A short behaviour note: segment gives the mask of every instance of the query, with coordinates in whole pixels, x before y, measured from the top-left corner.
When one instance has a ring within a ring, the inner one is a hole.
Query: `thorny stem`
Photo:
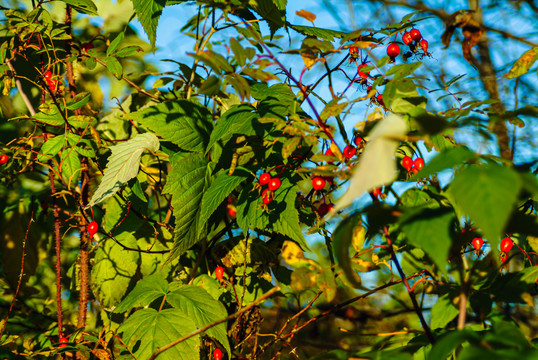
[[[63,338],[63,318],[62,314],[61,291],[61,242],[60,225],[59,208],[55,197],[53,196],[56,192],[53,174],[49,171],[49,176],[52,200],[53,207],[54,223],[54,230],[56,253],[56,295],[58,326],[58,336]]]
[[[33,222],[34,213],[33,209],[30,215],[30,219],[24,239],[22,244],[21,267],[17,285],[10,307],[6,316],[4,320],[4,323],[0,332],[0,339],[1,339],[8,322],[9,317],[13,308],[22,282],[22,278],[24,277],[24,267],[26,243],[27,241],[31,225]]]
[[[388,230],[388,226],[384,226],[384,234],[388,245],[388,249],[390,253],[392,261],[393,261],[404,284],[407,290],[415,311],[416,312],[422,326],[429,341],[433,344],[435,343],[435,339],[432,334],[431,330],[426,322],[420,307],[417,301],[413,290],[410,286],[408,280],[405,275],[394,251]]]

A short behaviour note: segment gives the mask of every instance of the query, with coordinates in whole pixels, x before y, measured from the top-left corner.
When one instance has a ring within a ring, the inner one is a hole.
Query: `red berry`
[[[271,179],[271,177],[269,173],[264,173],[260,175],[259,179],[259,183],[260,185],[264,185],[268,183]]]
[[[382,94],[378,94],[376,97],[377,103],[382,106],[384,106],[383,97],[383,95]]]
[[[483,245],[484,242],[482,238],[477,237],[472,240],[472,245],[477,251],[481,249]]]
[[[402,40],[406,46],[412,43],[413,39],[410,33],[406,31],[402,36]]]
[[[217,348],[217,349],[214,350],[213,355],[213,359],[216,360],[221,360],[223,358],[223,354],[221,350]]]
[[[86,52],[90,51],[89,50],[94,48],[94,45],[91,43],[84,43],[81,45],[81,49]]]
[[[317,211],[320,217],[323,217],[328,213],[335,207],[333,206],[335,205],[331,204],[322,203],[318,208],[318,210]]]
[[[388,46],[387,51],[387,55],[392,58],[394,58],[398,56],[400,52],[400,48],[398,44],[394,43],[392,43]]]
[[[349,145],[344,148],[343,153],[344,156],[349,159],[349,158],[353,157],[356,153],[356,149],[354,146],[350,145]]]
[[[67,347],[69,345],[65,344],[68,343],[68,339],[64,337],[60,337],[59,340],[60,343],[59,348]]]
[[[270,180],[268,184],[268,189],[272,191],[273,191],[277,190],[280,186],[281,184],[281,180],[278,178],[274,178]]]
[[[376,188],[372,190],[372,194],[374,197],[378,197],[381,193],[381,188]]]
[[[262,199],[264,203],[265,204],[269,204],[273,199],[273,194],[270,190],[266,189],[265,189],[262,194]]]
[[[361,138],[363,137],[355,137],[354,142],[356,146],[360,146],[360,143],[361,145],[363,139]]]
[[[99,227],[97,223],[98,222],[93,221],[88,224],[87,228],[90,238],[92,238],[97,232]]]
[[[221,266],[217,266],[215,269],[215,277],[216,277],[218,281],[222,281],[224,273],[224,268]]]
[[[228,215],[233,218],[236,216],[236,207],[232,205],[228,205],[227,210]]]
[[[501,251],[505,253],[507,253],[512,249],[513,245],[513,241],[509,238],[506,238],[502,239],[500,246]]]
[[[424,166],[424,159],[419,157],[420,158],[415,159],[413,163],[417,170],[421,170]]]
[[[359,65],[357,70],[359,77],[364,78],[362,79],[367,79],[369,75],[369,72],[363,72],[360,70],[368,65],[366,64],[362,64],[360,65]]]
[[[325,187],[326,183],[326,180],[321,177],[317,177],[317,176],[312,179],[312,185],[315,191],[316,190],[321,190]]]
[[[325,151],[324,155],[329,156],[334,156],[334,154],[330,148],[329,148]]]
[[[357,47],[350,47],[349,50],[349,54],[354,57],[354,55],[355,57],[357,53],[358,55],[358,51]]]
[[[59,83],[57,79],[51,78],[52,79],[47,79],[46,82],[49,88],[52,92],[56,92],[58,88],[58,83]]]
[[[420,41],[422,38],[422,36],[419,30],[417,29],[413,29],[410,31],[410,35],[413,41],[414,40],[416,42]]]
[[[413,161],[408,155],[404,156],[401,163],[404,168],[409,172],[413,166]]]
[[[416,174],[420,171],[414,166],[411,168],[411,173],[412,171],[415,175]]]
[[[428,47],[428,41],[427,41],[423,39],[419,42],[419,46],[423,49],[423,51],[427,53]]]
[[[50,80],[52,77],[52,72],[49,70],[44,73],[44,77],[46,80]]]
[[[0,154],[0,165],[3,165],[8,162],[9,158],[10,157],[6,154],[2,154],[1,156]]]

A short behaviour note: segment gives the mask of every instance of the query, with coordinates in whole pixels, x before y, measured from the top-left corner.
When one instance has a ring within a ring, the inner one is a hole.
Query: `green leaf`
[[[422,64],[421,62],[416,62],[414,63],[393,65],[385,74],[385,76],[387,76],[394,75],[391,80],[395,80],[399,79],[404,78],[411,74],[419,68]]]
[[[236,169],[232,175],[230,175],[226,172],[221,172],[215,179],[203,195],[201,204],[200,217],[200,221],[202,224],[207,222],[212,214],[237,186],[249,177],[249,173],[241,169]],[[199,231],[198,235],[200,235]]]
[[[65,182],[71,186],[75,185],[82,171],[80,159],[78,154],[72,147],[63,151],[61,157],[61,167],[60,171]]]
[[[175,224],[174,241],[173,251],[168,259],[170,261],[179,256],[188,249],[194,245],[205,236],[207,229],[207,223],[200,222],[201,214],[201,206],[202,198],[204,194],[210,186],[212,181],[211,177],[215,164],[211,162],[201,154],[197,153],[193,153],[186,156],[179,154],[170,159],[172,168],[165,186],[162,192],[172,195],[172,205],[174,209]]]
[[[337,103],[342,99],[340,98],[335,98],[335,99],[328,103],[322,111],[320,115],[321,120],[325,120],[332,116],[337,116],[345,110],[345,109],[349,104],[349,102],[344,102],[340,104]]]
[[[453,198],[456,205],[471,218],[491,244],[492,248],[496,249],[501,235],[511,215],[517,200],[522,184],[518,173],[511,169],[492,164],[483,166],[473,165],[456,174],[455,178],[449,188],[448,192]]]
[[[153,48],[155,48],[156,37],[156,33],[158,22],[165,4],[162,0],[131,0],[138,19],[142,25],[148,37]]]
[[[253,9],[265,20],[266,20],[270,28],[271,36],[279,29],[284,26],[285,14],[285,9],[281,9],[277,6],[273,0],[259,0],[254,3]]]
[[[48,160],[52,157],[56,155],[62,150],[65,143],[65,135],[60,135],[50,138],[42,145],[41,150],[42,155],[40,154],[37,159],[42,162]],[[50,156],[43,156],[48,155]]]
[[[119,58],[130,57],[136,54],[143,53],[144,51],[141,47],[132,45],[134,46],[128,46],[121,49],[117,51],[114,55],[114,56]]]
[[[232,138],[234,134],[245,136],[249,136],[254,134],[254,122],[257,117],[257,113],[253,112],[254,108],[250,105],[234,105],[219,118],[215,127],[211,133],[206,151],[209,151],[217,141],[222,141],[224,145]]]
[[[134,288],[113,311],[116,313],[122,313],[136,307],[144,307],[149,305],[155,300],[168,294],[169,290],[169,284],[164,277],[162,273],[156,273],[146,277],[139,281]]]
[[[410,181],[427,177],[437,173],[443,170],[453,168],[462,165],[470,160],[476,159],[477,155],[466,147],[462,146],[458,146],[456,147],[448,148],[429,161],[422,170],[410,179]]]
[[[157,137],[151,133],[139,134],[130,140],[111,147],[112,153],[108,160],[107,166],[100,184],[89,202],[88,207],[93,206],[103,201],[114,194],[127,182],[138,174],[141,156],[144,151],[156,152],[159,148],[159,141]]]
[[[98,15],[97,8],[95,5],[92,0],[59,0],[67,4],[72,6],[76,11],[90,15],[96,16]]]
[[[98,248],[95,254],[94,263],[91,272],[90,284],[93,292],[101,305],[107,308],[115,306],[121,301],[138,267],[139,253],[134,251],[126,251],[112,239],[106,239]],[[137,248],[137,242],[132,233],[123,232],[115,237],[119,242],[131,248]]]
[[[295,205],[297,194],[299,188],[291,183],[286,177],[281,181],[281,186],[276,190],[272,201],[265,210],[262,198],[259,193],[253,189],[254,184],[251,184],[250,189],[243,189],[238,200],[236,217],[238,225],[245,232],[249,229],[255,229],[261,232],[275,232],[284,235],[297,243],[304,250],[308,250],[299,221],[299,214]]]
[[[97,122],[96,118],[86,115],[73,115],[68,118],[68,123],[72,126],[78,129],[84,129],[91,125],[95,125]]]
[[[527,73],[538,58],[538,47],[535,47],[525,52],[516,62],[515,62],[510,71],[506,74],[504,76],[509,79],[518,77]]]
[[[407,98],[413,98],[418,97],[418,93],[416,89],[416,86],[412,80],[404,78],[404,79],[389,81],[386,85],[383,94],[383,99],[387,107],[391,109],[393,112],[400,113],[407,113],[418,105],[406,99]]]
[[[431,313],[431,329],[445,328],[447,324],[451,321],[458,315],[459,311],[452,303],[449,294],[444,294],[438,298],[432,308]]]
[[[114,57],[107,57],[105,60],[106,66],[107,68],[118,80],[122,78],[123,73],[123,69],[121,63]]]
[[[333,246],[335,257],[337,262],[344,272],[346,278],[354,287],[359,288],[361,285],[361,280],[359,276],[353,268],[349,253],[349,249],[352,242],[354,230],[356,227],[361,225],[361,213],[357,213],[350,216],[338,224],[338,225],[333,234]]]
[[[41,112],[37,113],[33,116],[33,119],[37,121],[48,125],[55,126],[61,126],[65,124],[64,118],[57,110],[50,113]]]
[[[160,311],[150,308],[137,311],[124,322],[118,330],[122,335],[123,340],[135,355],[137,359],[148,359],[156,350],[169,344],[173,341],[185,336],[197,330],[193,321],[180,310],[176,309],[167,309]],[[196,335],[166,351],[159,356],[159,359],[166,360],[191,360],[199,358],[200,342],[200,335]]]
[[[75,97],[68,102],[66,106],[68,110],[76,110],[81,108],[85,105],[87,104],[90,99],[91,94],[87,92],[81,92],[83,93],[78,93]]]
[[[229,316],[222,303],[213,299],[209,293],[200,287],[193,285],[184,285],[178,289],[169,293],[166,298],[166,301],[175,308],[182,311],[182,313],[193,321],[197,328],[201,328]],[[226,323],[222,323],[207,330],[205,334],[214,338],[221,343],[229,354],[231,353],[227,333]]]
[[[211,114],[207,108],[194,102],[186,100],[177,100],[155,105],[133,113],[124,115],[124,118],[129,118],[138,122],[166,140],[178,145],[181,149],[189,151],[201,152],[205,149],[208,142],[213,125]]]
[[[451,232],[455,218],[454,212],[450,209],[444,208],[438,209],[425,209],[418,212],[412,212],[411,215],[404,215],[400,221],[403,230],[411,244],[424,250],[435,263],[441,271],[444,271],[447,264],[447,260],[452,242]]]
[[[110,44],[107,48],[106,55],[109,56],[115,52],[115,51],[119,46],[123,40],[124,38],[124,32],[120,32]]]
[[[480,336],[476,333],[472,331],[468,330],[463,330],[461,331],[452,331],[444,335],[439,339],[437,340],[428,356],[428,360],[438,360],[445,359],[455,350],[462,344],[467,341],[471,339],[475,342],[480,341]]]
[[[286,140],[282,146],[282,156],[284,160],[288,159],[291,155],[301,143],[302,138],[298,136],[294,137],[292,137]]]
[[[320,28],[309,26],[293,25],[289,25],[289,27],[302,34],[308,36],[314,36],[318,38],[330,41],[334,41],[334,38],[342,38],[348,35],[348,33],[332,30]]]

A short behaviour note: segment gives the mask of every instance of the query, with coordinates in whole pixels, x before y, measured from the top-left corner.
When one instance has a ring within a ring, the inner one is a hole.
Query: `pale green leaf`
[[[97,11],[97,7],[95,5],[92,0],[59,0],[67,4],[72,6],[76,11],[90,15],[94,15],[94,16],[98,15]]]
[[[141,156],[143,152],[147,150],[151,152],[156,152],[159,148],[159,140],[153,133],[139,134],[130,140],[111,147],[112,153],[108,160],[107,166],[100,184],[91,199],[88,205],[90,207],[95,205],[114,195],[123,185],[138,174]]]
[[[50,138],[42,145],[40,153],[37,157],[38,161],[46,161],[60,152],[65,144],[65,135],[58,135]],[[44,156],[48,154],[50,156]]]
[[[201,328],[226,317],[228,314],[222,303],[213,299],[209,293],[200,287],[193,285],[184,285],[178,289],[169,293],[166,298],[166,301],[175,308],[181,310],[183,314],[191,319],[198,328]],[[226,351],[230,354],[230,348],[227,335],[226,323],[222,323],[209,329],[205,333],[209,336],[214,338],[218,341],[225,347]]]
[[[408,130],[408,123],[399,115],[391,113],[379,122],[369,134],[369,140],[362,154],[358,165],[355,169],[351,179],[351,183],[346,192],[338,201],[335,205],[332,214],[341,209],[351,204],[355,199],[359,197],[365,192],[384,185],[389,184],[395,180],[397,176],[396,160],[394,156],[399,143],[395,138],[400,137],[406,134]]]
[[[124,322],[118,330],[127,346],[135,355],[137,359],[147,359],[158,349],[197,330],[193,321],[180,310],[176,309],[166,309],[159,311],[152,308],[148,308],[137,311]],[[159,357],[160,360],[188,360],[199,359],[200,345],[200,335],[196,335],[182,342],[170,349],[162,353]]]
[[[134,251],[126,251],[112,239],[106,239],[98,248],[95,254],[94,263],[91,272],[91,278],[90,283],[93,293],[96,297],[101,305],[107,308],[115,306],[120,302],[124,295],[132,278],[135,274],[138,266],[139,253]],[[137,248],[137,243],[136,238],[130,233],[124,232],[116,236],[119,242],[131,248]]]
[[[156,38],[156,34],[158,22],[165,4],[162,0],[131,0],[138,19],[142,25],[149,39],[152,46],[155,47]]]

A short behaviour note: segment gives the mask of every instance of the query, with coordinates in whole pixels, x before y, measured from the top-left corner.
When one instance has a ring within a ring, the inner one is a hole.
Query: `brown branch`
[[[161,348],[157,349],[148,360],[154,360],[158,356],[165,351],[186,340],[192,337],[202,333],[215,326],[233,319],[239,316],[257,305],[276,293],[276,292],[280,291],[280,286],[276,286],[270,290],[250,304],[233,314],[212,323],[189,334]]]
[[[52,172],[49,172],[49,176],[53,208],[54,222],[54,230],[56,253],[56,295],[58,326],[58,336],[63,338],[63,318],[62,314],[61,291],[61,242],[60,225],[59,208],[55,197],[53,196],[56,192],[54,181],[54,178]]]
[[[22,244],[22,248],[21,265],[19,277],[16,289],[10,306],[7,314],[4,320],[4,323],[0,332],[0,338],[1,338],[7,326],[8,321],[16,300],[22,281],[24,274],[25,249],[31,225],[33,222],[34,211],[32,210],[26,233]]]

